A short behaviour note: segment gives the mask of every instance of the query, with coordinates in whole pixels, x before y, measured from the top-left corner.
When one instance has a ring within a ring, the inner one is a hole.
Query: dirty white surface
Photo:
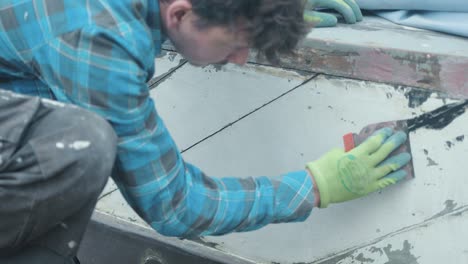
[[[274,69],[270,67],[256,66],[249,65],[244,67],[239,67],[228,65],[218,69],[212,66],[200,68],[189,65],[184,65],[156,88],[151,91],[151,95],[155,100],[158,112],[168,127],[181,150],[185,150],[195,143],[216,132],[227,125],[236,121],[274,99],[299,85],[312,76],[311,74],[300,75],[294,72]]]
[[[155,68],[154,74],[151,79],[155,81],[159,81],[160,79],[165,77],[169,74],[170,74],[186,63],[186,60],[179,54],[175,52],[165,52],[155,59],[155,62],[157,66]]]
[[[332,148],[342,146],[342,135],[348,132],[356,132],[369,123],[407,118],[430,110],[449,102],[434,95],[420,106],[411,108],[405,94],[408,90],[380,84],[323,76],[303,75],[282,70],[251,65],[244,68],[230,66],[220,70],[213,68],[198,69],[184,64],[152,91],[159,112],[181,149],[189,149],[183,153],[185,160],[197,165],[212,177],[231,176],[277,175],[289,171],[303,169],[306,162],[316,159]],[[468,191],[468,182],[465,178],[468,165],[465,161],[468,153],[468,114],[464,114],[442,130],[421,129],[410,135],[415,166],[416,178],[361,199],[314,211],[309,219],[302,223],[272,225],[255,232],[205,238],[208,242],[216,243],[219,249],[262,263],[430,263],[468,263]],[[109,193],[114,187],[110,184],[104,197],[99,201],[97,209],[138,224],[145,225],[126,205],[118,191]]]

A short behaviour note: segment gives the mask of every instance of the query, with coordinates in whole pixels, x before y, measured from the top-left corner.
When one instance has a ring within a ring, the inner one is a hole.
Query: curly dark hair
[[[191,0],[193,12],[201,17],[200,26],[219,25],[233,26],[241,19],[247,20],[247,28],[250,37],[249,41],[252,48],[258,51],[258,56],[265,56],[271,63],[279,63],[279,56],[285,54],[292,54],[299,41],[304,37],[312,26],[305,22],[303,17],[304,5],[305,0]]]

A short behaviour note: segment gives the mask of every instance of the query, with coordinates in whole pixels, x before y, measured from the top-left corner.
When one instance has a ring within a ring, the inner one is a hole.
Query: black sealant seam
[[[264,66],[266,67],[277,68],[292,71],[299,73],[300,75],[311,74],[317,74],[316,72],[307,70],[305,69],[299,69],[282,65],[277,65],[266,63],[256,62],[258,61],[252,60],[248,60],[248,62],[246,63],[259,66]],[[163,51],[170,52],[176,52],[177,54],[177,50],[172,46],[165,45],[161,50]]]
[[[301,75],[313,73],[319,76],[322,76],[328,79],[351,80],[351,81],[364,82],[367,86],[370,84],[378,84],[387,85],[393,88],[397,91],[401,90],[405,92],[404,96],[408,99],[408,105],[410,108],[414,108],[420,105],[424,102],[424,98],[414,98],[422,95],[423,94],[428,94],[430,97],[432,94],[436,94],[437,98],[445,101],[446,99],[459,100],[461,98],[449,94],[445,91],[431,87],[432,88],[425,87],[411,86],[401,83],[394,83],[384,82],[376,80],[369,80],[352,76],[348,76],[335,74],[327,72],[307,71],[309,70],[294,68],[295,67],[279,66],[272,65],[265,63],[261,63],[249,61],[249,64],[257,65],[261,66],[277,68],[288,70],[296,72]]]
[[[468,105],[468,100],[460,101],[460,102],[448,104],[426,113],[411,119],[407,120],[408,126],[408,130],[413,131],[421,127],[424,127],[428,129],[443,129],[459,116],[465,113],[465,109]]]
[[[269,67],[274,68],[295,72],[302,76],[310,74],[316,74],[314,75],[323,74],[312,71],[301,69],[296,69],[298,68],[284,66],[278,65],[274,65],[265,63],[261,63],[254,61],[249,61],[248,64],[259,66]]]
[[[185,60],[178,65],[172,68],[167,72],[160,76],[158,76],[152,79],[148,82],[148,86],[150,90],[154,89],[158,85],[163,82],[169,78],[179,69],[187,63],[187,61]]]
[[[188,151],[198,145],[212,137],[226,129],[232,126],[242,120],[255,113],[265,107],[269,105],[283,97],[299,88],[304,85],[316,78],[319,75],[315,74],[314,74],[300,84],[289,90],[269,101],[259,107],[244,115],[234,121],[229,123],[216,131],[195,143],[190,146],[187,148],[181,151],[181,153]]]
[[[98,199],[98,201],[110,195],[118,190],[118,188],[116,188],[108,192],[101,195]]]

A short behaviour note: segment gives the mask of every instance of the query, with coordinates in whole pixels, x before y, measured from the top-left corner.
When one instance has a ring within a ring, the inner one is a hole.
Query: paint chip
[[[420,106],[426,102],[430,97],[432,93],[433,92],[421,89],[409,89],[405,94],[405,96],[408,100],[408,107],[413,108],[419,107]]]
[[[453,200],[446,200],[444,203],[445,207],[443,210],[430,218],[425,221],[428,221],[432,220],[446,215],[453,212],[457,209],[457,203]]]
[[[363,253],[360,253],[359,255],[355,257],[355,260],[360,262],[358,263],[372,263],[376,260],[370,258],[366,258]]]
[[[433,166],[437,166],[440,165],[429,157],[427,157],[428,164],[426,165],[429,167]]]
[[[380,248],[374,247],[374,246],[370,248],[369,251],[369,252],[374,253],[379,253],[382,257],[383,253],[383,250]]]
[[[64,143],[60,142],[57,142],[56,144],[56,148],[61,149],[63,149],[65,147]]]
[[[446,145],[449,150],[454,144],[450,141],[446,141]]]
[[[466,136],[462,135],[457,137],[456,136],[456,140],[459,142],[463,142],[465,137]]]
[[[383,248],[384,252],[388,259],[388,263],[396,263],[417,264],[418,262],[418,257],[414,256],[411,251],[414,247],[407,241],[409,240],[405,240],[403,244],[403,248],[400,250],[398,249],[392,250],[392,245],[388,243],[388,246]]]

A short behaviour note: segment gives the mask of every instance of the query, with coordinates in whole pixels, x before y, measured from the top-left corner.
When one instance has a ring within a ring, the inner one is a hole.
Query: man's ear
[[[175,29],[179,27],[182,21],[188,18],[191,13],[192,9],[192,5],[190,1],[191,0],[176,0],[171,2],[170,2],[167,7],[165,14],[164,13],[166,20],[166,26],[169,28]]]

